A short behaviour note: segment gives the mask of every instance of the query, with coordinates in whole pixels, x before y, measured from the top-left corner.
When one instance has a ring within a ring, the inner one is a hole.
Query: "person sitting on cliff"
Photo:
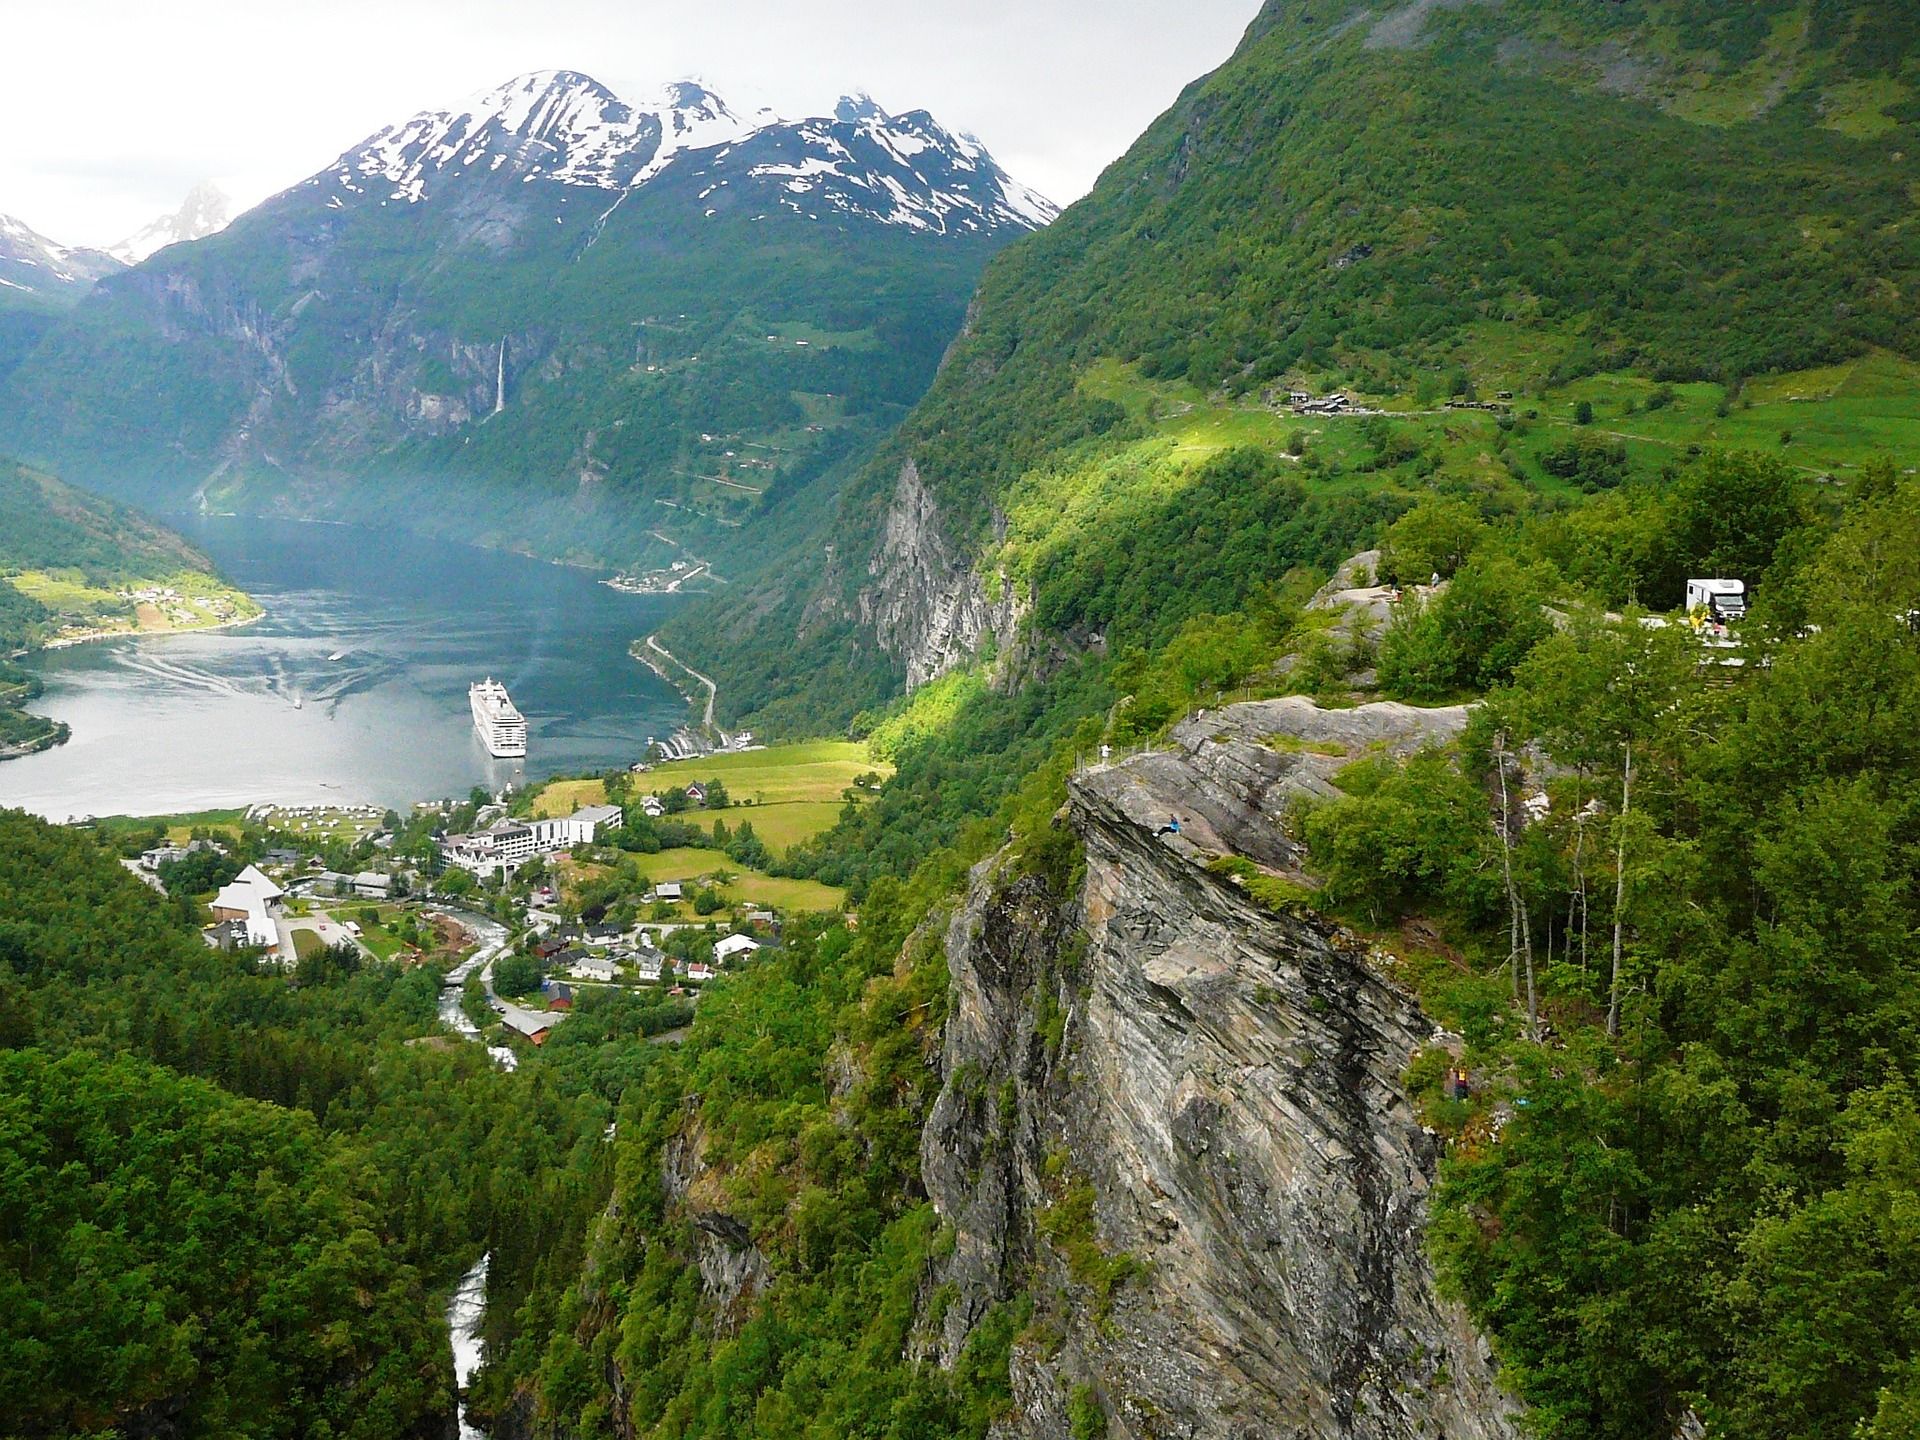
[[[1181,821],[1179,817],[1172,817],[1169,822],[1155,831],[1155,838],[1169,834],[1177,836],[1181,833]]]

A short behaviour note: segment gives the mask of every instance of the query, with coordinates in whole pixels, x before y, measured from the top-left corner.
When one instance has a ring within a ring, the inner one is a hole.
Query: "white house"
[[[161,864],[184,859],[188,853],[184,848],[168,845],[163,845],[143,852],[140,858],[140,866],[150,872],[156,871]]]
[[[713,949],[713,957],[716,964],[724,965],[736,959],[752,953],[760,947],[759,942],[745,935],[731,935],[717,942]]]
[[[694,962],[687,968],[687,976],[690,980],[699,981],[707,981],[716,977],[717,972],[709,965],[702,962]]]
[[[608,958],[586,956],[576,961],[571,965],[569,974],[578,979],[608,983],[616,979],[617,970],[614,961]]]
[[[285,892],[253,865],[249,865],[217,893],[211,905],[215,921],[240,921],[245,925],[248,944],[271,948],[278,944],[278,934],[272,916]]]
[[[680,882],[662,882],[656,886],[656,897],[662,901],[679,902],[683,897],[683,890]]]

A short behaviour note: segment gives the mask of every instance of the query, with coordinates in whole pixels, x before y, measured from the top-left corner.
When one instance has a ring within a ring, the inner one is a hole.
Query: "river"
[[[449,1299],[446,1314],[453,1354],[457,1396],[458,1440],[485,1440],[485,1433],[467,1419],[464,1393],[483,1356],[483,1346],[480,1333],[485,1313],[485,1295],[490,1255],[484,1255],[465,1275]]]
[[[55,820],[110,814],[163,814],[252,803],[368,803],[391,806],[562,772],[581,772],[632,763],[652,736],[666,737],[688,717],[684,697],[627,652],[683,602],[678,597],[616,593],[591,573],[440,540],[347,526],[239,517],[182,517],[171,521],[267,609],[264,620],[232,630],[103,641],[31,657],[48,690],[32,708],[71,725],[73,739],[52,751],[0,763],[0,805],[21,807]],[[466,687],[489,674],[505,682],[530,725],[526,761],[494,761],[472,728]]]
[[[484,1355],[481,1331],[484,1320],[490,1254],[483,1254],[464,1276],[447,1302],[446,1315],[454,1361],[458,1440],[486,1440],[485,1433],[468,1420],[465,1392]],[[508,947],[509,931],[497,923],[467,912],[450,912],[473,933],[479,945],[474,954],[448,972],[443,982],[438,1009],[441,1021],[467,1040],[481,1044],[482,1034],[464,1012],[461,1003],[464,981],[477,970],[482,971]],[[504,1070],[517,1070],[517,1056],[507,1046],[488,1046],[489,1055]]]

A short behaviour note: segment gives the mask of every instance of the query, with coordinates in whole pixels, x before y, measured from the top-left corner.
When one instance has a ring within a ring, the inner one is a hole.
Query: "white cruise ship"
[[[490,754],[497,758],[524,757],[527,752],[527,729],[525,719],[513,704],[505,687],[490,677],[470,687],[470,705],[475,725]]]

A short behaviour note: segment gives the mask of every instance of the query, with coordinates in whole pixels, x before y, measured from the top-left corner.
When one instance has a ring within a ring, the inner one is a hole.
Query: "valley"
[[[58,472],[0,466],[0,628],[25,650],[1,675],[0,798],[0,1332],[21,1440],[103,1435],[532,1440],[1668,1440],[1906,1440],[1920,1425],[1920,380],[1920,21],[1901,3],[1248,0],[1245,34],[1059,210],[941,119],[856,96],[795,118],[688,80],[630,93],[577,70],[538,70],[386,126],[225,225],[199,189],[132,263],[0,228],[0,337],[0,448]],[[1151,50],[1169,22],[1113,13],[1047,65],[1121,67],[1096,41]],[[463,691],[484,675],[511,689],[527,748],[481,740]],[[1030,75],[1012,37],[971,13],[937,43]],[[1087,118],[1059,111],[1008,157],[1057,157]],[[922,55],[929,94],[967,89]]]

